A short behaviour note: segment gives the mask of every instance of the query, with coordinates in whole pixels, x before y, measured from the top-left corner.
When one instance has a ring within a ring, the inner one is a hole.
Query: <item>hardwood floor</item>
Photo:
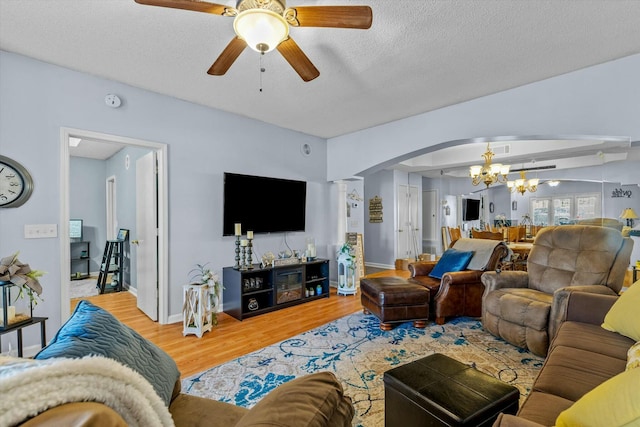
[[[94,296],[86,299],[110,312],[121,321],[166,351],[176,362],[183,378],[236,358],[243,355],[294,336],[354,312],[361,310],[360,296],[337,296],[333,287],[331,297],[318,300],[239,321],[223,313],[218,313],[218,325],[200,338],[194,335],[182,336],[182,323],[163,325],[153,322],[136,307],[136,298],[128,292],[124,292]],[[75,299],[70,302],[72,311],[79,300]]]
[[[136,306],[136,299],[131,293],[124,292],[84,298],[109,311],[121,321],[166,351],[176,362],[183,377],[189,376],[264,347],[281,341],[362,309],[359,296],[337,296],[334,288],[329,299],[322,299],[266,314],[239,321],[223,313],[218,313],[218,325],[198,339],[195,335],[182,336],[182,323],[161,325],[148,319]],[[374,277],[393,276],[408,277],[410,272],[401,270],[387,270],[367,276]],[[78,299],[71,300],[71,311],[76,306]],[[626,283],[630,284],[631,280],[629,273]]]

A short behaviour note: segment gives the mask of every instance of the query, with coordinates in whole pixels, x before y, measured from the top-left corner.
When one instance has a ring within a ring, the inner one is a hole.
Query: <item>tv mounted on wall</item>
[[[234,235],[234,223],[241,223],[243,235],[249,230],[258,233],[305,231],[306,199],[306,182],[293,180],[229,173],[224,173],[223,236]]]
[[[472,221],[480,219],[480,200],[474,199],[463,199],[463,221]]]

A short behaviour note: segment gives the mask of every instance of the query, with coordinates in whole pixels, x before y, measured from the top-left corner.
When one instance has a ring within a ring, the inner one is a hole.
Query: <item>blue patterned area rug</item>
[[[392,368],[435,353],[442,353],[519,388],[522,400],[528,394],[532,383],[542,365],[543,359],[507,343],[485,332],[478,320],[467,318],[454,319],[442,326],[433,324],[424,329],[415,329],[410,322],[402,324],[390,331],[380,331],[378,320],[371,315],[355,313],[307,332],[182,380],[183,392],[222,401],[249,408],[278,385],[309,373],[326,370],[334,372],[341,381],[347,395],[351,397],[356,411],[353,426],[371,427],[384,426],[384,396],[383,373]]]

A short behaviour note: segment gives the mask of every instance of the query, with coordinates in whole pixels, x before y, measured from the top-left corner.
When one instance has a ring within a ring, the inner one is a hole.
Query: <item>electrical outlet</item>
[[[24,237],[29,239],[38,238],[53,238],[57,237],[57,224],[28,224],[24,226]]]

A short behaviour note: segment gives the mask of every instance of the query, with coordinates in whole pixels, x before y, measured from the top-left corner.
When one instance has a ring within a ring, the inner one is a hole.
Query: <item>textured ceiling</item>
[[[324,138],[329,138],[403,118],[640,52],[640,0],[531,0],[527,1],[479,0],[289,0],[289,5],[323,5],[368,4],[373,10],[373,24],[370,30],[315,28],[292,28],[291,35],[320,71],[318,79],[305,84],[275,50],[261,58],[266,71],[260,75],[260,56],[247,48],[224,77],[212,77],[205,73],[233,36],[232,19],[196,12],[140,5],[130,0],[0,0],[0,48],[73,69]],[[235,7],[234,0],[222,0],[218,2]]]

